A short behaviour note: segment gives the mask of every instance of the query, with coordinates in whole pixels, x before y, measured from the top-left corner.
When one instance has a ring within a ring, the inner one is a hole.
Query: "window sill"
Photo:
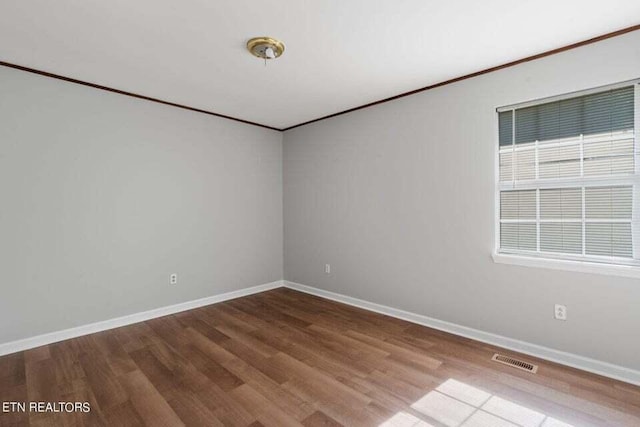
[[[640,267],[623,265],[603,264],[583,261],[561,260],[555,259],[531,257],[520,255],[492,253],[492,256],[495,263],[513,265],[561,270],[614,276],[618,276],[636,278],[640,278]]]

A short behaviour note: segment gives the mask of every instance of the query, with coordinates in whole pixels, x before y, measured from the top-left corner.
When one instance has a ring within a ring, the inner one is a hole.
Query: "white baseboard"
[[[278,288],[283,286],[283,281],[280,280],[264,284],[190,301],[115,318],[54,332],[0,344],[0,356],[17,352],[77,337],[124,326],[200,307]]]
[[[348,296],[284,280],[285,287],[368,310],[457,335],[550,361],[618,380],[640,386],[640,371],[577,355],[514,339],[421,315]]]
[[[281,287],[285,287],[386,315],[507,349],[618,380],[640,386],[640,371],[518,340],[490,333],[398,309],[297,283],[281,280],[239,290],[120,317],[14,341],[0,344],[0,356],[9,354],[81,336],[128,325],[168,315]]]

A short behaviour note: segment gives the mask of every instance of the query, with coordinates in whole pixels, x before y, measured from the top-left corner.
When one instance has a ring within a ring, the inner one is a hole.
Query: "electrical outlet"
[[[330,264],[325,264],[325,274],[330,274],[331,272],[331,268]]]
[[[554,310],[554,316],[556,320],[561,320],[566,321],[567,319],[567,307],[564,305],[556,304]]]
[[[176,285],[177,283],[177,273],[174,273],[170,275],[169,279],[169,283],[172,285]]]

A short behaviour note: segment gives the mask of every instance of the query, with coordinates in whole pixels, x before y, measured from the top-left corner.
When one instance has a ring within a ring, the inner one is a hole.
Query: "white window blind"
[[[636,136],[638,84],[622,86],[520,107],[499,109],[498,120],[499,124],[498,239],[498,252],[530,255],[534,256],[619,264],[640,264],[640,243],[636,218],[640,216],[638,141]]]

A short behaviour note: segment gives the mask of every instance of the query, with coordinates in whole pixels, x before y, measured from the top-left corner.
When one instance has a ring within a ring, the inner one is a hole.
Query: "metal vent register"
[[[510,357],[502,355],[495,353],[491,360],[500,363],[519,369],[532,373],[536,373],[538,369],[538,366],[527,362]]]

